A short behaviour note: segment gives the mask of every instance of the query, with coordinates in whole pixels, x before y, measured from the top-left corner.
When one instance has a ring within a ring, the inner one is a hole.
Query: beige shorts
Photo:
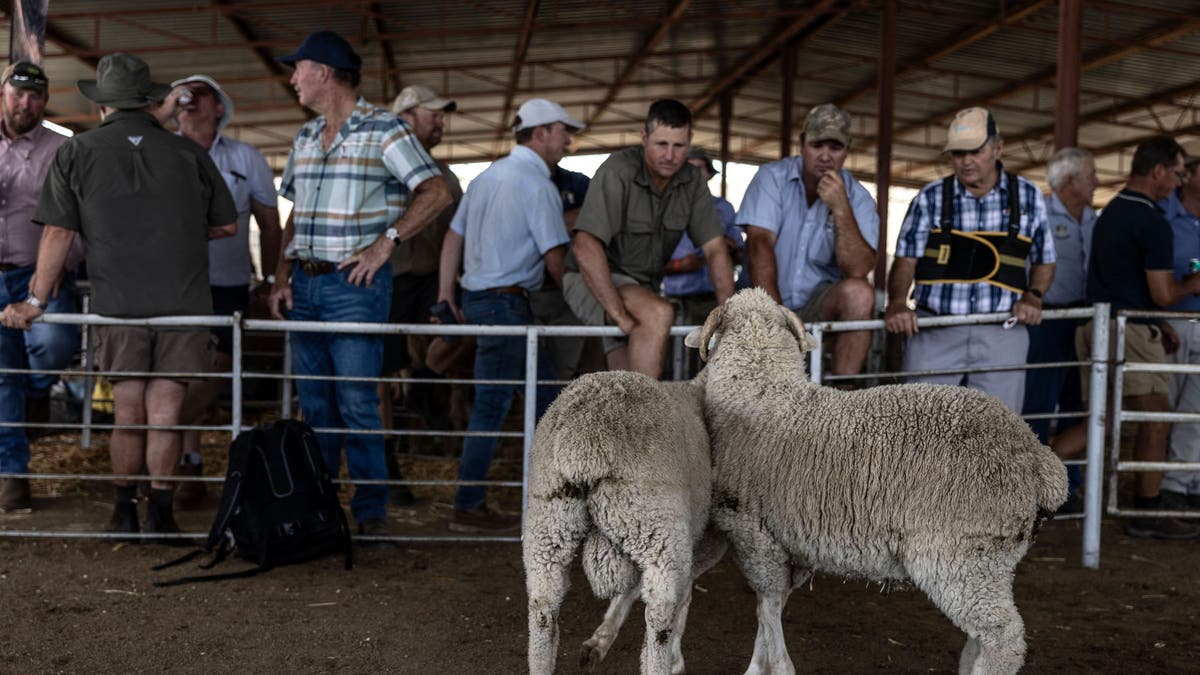
[[[1167,359],[1162,340],[1162,330],[1159,326],[1139,323],[1127,323],[1125,341],[1125,361],[1144,363],[1166,363]],[[1131,397],[1155,394],[1169,395],[1169,373],[1132,372],[1123,374],[1122,397]],[[1075,344],[1080,360],[1090,359],[1092,351],[1092,337],[1093,323],[1089,321],[1076,329]],[[1109,357],[1110,367],[1115,359],[1116,341],[1116,321],[1110,321]],[[1080,368],[1083,399],[1088,401],[1090,390],[1090,368]]]
[[[139,326],[97,326],[95,332],[97,347],[97,361],[101,371],[122,372],[205,373],[212,371],[213,352],[216,337],[209,330],[165,330]],[[128,379],[147,379],[142,377],[123,377],[119,375],[108,375],[107,379],[117,382]],[[167,379],[186,381],[196,378],[172,377]]]
[[[800,318],[805,323],[815,323],[824,320],[822,308],[826,298],[836,284],[835,282],[823,282],[814,289],[807,302],[803,307],[793,310]]]
[[[592,294],[581,274],[577,272],[568,272],[563,275],[563,296],[570,309],[584,325],[595,326],[614,326],[607,318],[604,308]],[[627,337],[603,337],[604,351],[607,353],[627,344]],[[631,277],[620,273],[612,273],[611,277],[614,288],[630,285],[638,285],[637,281]]]

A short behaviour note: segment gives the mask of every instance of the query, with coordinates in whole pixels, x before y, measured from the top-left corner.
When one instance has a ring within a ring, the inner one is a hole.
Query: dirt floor
[[[151,584],[192,570],[152,572],[150,566],[179,555],[180,548],[99,541],[0,537],[0,605],[6,618],[0,649],[0,671],[18,673],[144,673],[283,672],[518,673],[525,669],[526,615],[520,548],[516,543],[449,543],[356,547],[355,569],[346,572],[334,558],[273,570],[257,578],[161,589]],[[1119,522],[1105,522],[1101,570],[1080,567],[1080,520],[1050,522],[1016,574],[1016,597],[1027,627],[1029,673],[1195,673],[1200,662],[1200,544],[1131,541],[1121,533]],[[801,672],[954,672],[964,637],[918,591],[881,591],[879,586],[819,576],[812,587],[794,592],[784,616],[790,654]],[[749,661],[755,629],[754,599],[728,558],[698,581],[683,647],[690,673],[740,673]],[[108,517],[108,500],[76,495],[36,498],[34,514],[0,516],[0,530],[96,531]],[[576,672],[577,648],[599,621],[605,604],[593,598],[579,570],[563,612],[560,672]],[[393,529],[406,534],[444,534],[449,507],[440,500],[391,511]],[[636,673],[642,632],[637,608],[599,673]],[[212,511],[179,514],[185,530],[205,530]],[[226,571],[244,568],[240,561],[225,562]]]

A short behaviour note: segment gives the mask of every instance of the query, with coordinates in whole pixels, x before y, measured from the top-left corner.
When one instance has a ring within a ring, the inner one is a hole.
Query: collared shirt
[[[545,271],[543,257],[546,252],[569,241],[563,221],[561,196],[551,180],[549,167],[541,157],[524,145],[516,145],[509,155],[495,162],[472,181],[451,224],[451,229],[464,238],[462,287],[473,291],[516,285],[532,291],[541,287]]]
[[[1147,195],[1125,188],[1118,193],[1105,207],[1096,221],[1089,267],[1088,288],[1088,302],[1111,302],[1113,312],[1123,309],[1157,309],[1150,292],[1145,271],[1173,270],[1173,237],[1171,227],[1164,217],[1162,209]]]
[[[209,280],[212,286],[244,286],[249,284],[253,271],[249,242],[249,223],[252,212],[251,200],[276,209],[276,196],[273,174],[262,153],[253,146],[219,134],[208,153],[219,170],[233,198],[237,211],[238,230],[235,236],[209,241],[209,257],[210,261]],[[265,261],[266,273],[273,272],[273,261]]]
[[[404,122],[393,114],[370,104],[360,96],[353,111],[339,131],[327,151],[321,143],[326,117],[320,116],[305,124],[297,134],[283,175],[279,195],[294,202],[294,236],[285,253],[286,257],[333,262],[340,262],[370,245],[404,214],[414,190],[424,181],[441,175],[437,166]]]
[[[33,220],[80,232],[86,246],[88,274],[93,287],[93,310],[104,315],[127,318],[167,315],[201,315],[212,313],[208,274],[208,228],[227,225],[237,220],[236,209],[221,174],[203,147],[163,129],[151,115],[143,111],[121,110],[108,115],[99,128],[74,136],[59,148],[43,187]]]
[[[690,272],[663,276],[663,294],[669,296],[683,296],[712,293],[714,289],[712,285],[707,264],[701,268]],[[743,230],[735,224],[735,212],[733,206],[726,200],[718,196],[713,196],[713,202],[725,232],[725,236],[744,248]],[[674,260],[692,254],[703,256],[703,250],[692,242],[685,233],[670,258]]]
[[[712,201],[712,195],[696,168],[686,163],[661,193],[653,184],[645,165],[643,147],[639,145],[613,153],[598,169],[591,182],[574,230],[590,233],[605,245],[607,259],[611,270],[631,277],[647,288],[659,290],[664,267],[685,231],[693,241],[702,244],[724,233]],[[567,256],[566,269],[573,272],[580,271],[573,249]]]
[[[805,306],[811,294],[820,284],[839,281],[843,276],[836,262],[835,239],[835,220],[828,207],[818,198],[809,205],[802,178],[803,159],[800,155],[762,165],[747,188],[737,220],[739,224],[760,227],[777,235],[774,249],[778,274],[777,281],[783,303],[791,309]],[[844,168],[840,173],[861,235],[872,248],[878,248],[879,222],[876,203],[867,190]]]
[[[38,125],[28,132],[11,139],[6,134],[6,125],[0,119],[0,263],[28,266],[34,266],[42,230],[33,222],[32,217],[45,179],[56,151],[66,141],[66,137]],[[81,250],[77,244],[73,252],[73,269],[81,257]]]
[[[1018,297],[1017,293],[983,282],[970,284],[962,283],[916,284],[913,294],[918,304],[940,314],[958,314],[1008,312]],[[1007,178],[999,166],[999,178],[996,185],[982,197],[974,197],[958,180],[954,181],[953,229],[968,232],[1006,232],[1009,224]],[[929,232],[941,222],[942,179],[925,186],[913,200],[903,222],[897,243],[896,257],[923,257]],[[1034,264],[1052,263],[1056,260],[1053,238],[1048,236],[1047,213],[1044,197],[1033,183],[1018,176],[1020,214],[1019,234],[1031,238],[1032,242],[1028,260]]]
[[[414,236],[397,244],[391,255],[393,277],[406,274],[417,275],[429,275],[437,272],[442,242],[463,196],[463,190],[457,177],[446,163],[440,160],[435,161],[450,192],[452,202],[433,221]]]
[[[1173,235],[1174,265],[1176,279],[1180,279],[1191,273],[1190,264],[1191,259],[1200,259],[1200,218],[1186,209],[1181,200],[1179,190],[1175,190],[1167,199],[1159,201],[1159,206],[1163,209],[1165,217],[1171,226]],[[1174,311],[1182,311],[1195,312],[1200,311],[1200,297],[1189,295],[1184,299],[1167,309]]]
[[[1086,298],[1087,272],[1087,261],[1091,246],[1093,230],[1097,215],[1090,206],[1084,205],[1079,222],[1072,216],[1056,194],[1051,193],[1046,202],[1049,230],[1053,237],[1056,259],[1055,275],[1051,286],[1044,294],[1043,302],[1047,305],[1065,305],[1084,302]]]

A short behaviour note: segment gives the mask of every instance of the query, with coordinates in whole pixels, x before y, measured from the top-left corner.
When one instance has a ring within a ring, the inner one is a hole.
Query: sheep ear
[[[801,351],[806,352],[811,351],[814,347],[800,318],[793,312],[786,308],[782,308],[790,330],[796,337]]]
[[[716,307],[709,315],[704,324],[699,330],[699,335],[694,331],[687,336],[686,344],[698,348],[700,357],[703,362],[707,362],[709,353],[709,344],[710,338],[722,322],[727,306],[723,304]]]

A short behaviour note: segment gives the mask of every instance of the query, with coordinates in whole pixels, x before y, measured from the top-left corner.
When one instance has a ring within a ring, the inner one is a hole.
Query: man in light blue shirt
[[[1160,203],[1172,228],[1174,243],[1174,273],[1179,280],[1195,271],[1189,266],[1192,260],[1200,259],[1200,146],[1189,147],[1185,160],[1186,177],[1182,186]],[[1200,472],[1171,471],[1164,475],[1161,492],[1164,507],[1200,508]],[[1171,430],[1168,460],[1175,462],[1200,462],[1200,423],[1175,423]],[[1176,412],[1200,413],[1200,376],[1193,374],[1173,374],[1170,382],[1171,409]],[[1200,364],[1200,323],[1186,319],[1175,319],[1168,322],[1178,335],[1180,346],[1170,357],[1175,364]],[[1200,312],[1200,297],[1190,295],[1177,304],[1170,307],[1170,311]]]
[[[569,239],[564,226],[562,197],[551,179],[551,172],[567,151],[573,133],[584,126],[557,104],[545,99],[530,99],[519,108],[513,128],[517,144],[508,156],[494,163],[471,183],[442,242],[438,301],[447,303],[456,316],[468,323],[492,325],[528,325],[534,323],[529,294],[541,288],[546,272],[561,287],[565,254]],[[479,336],[477,340],[474,375],[479,380],[519,380],[525,376],[525,339],[511,336]],[[483,486],[461,486],[457,492],[451,530],[461,532],[502,532],[518,529],[520,518],[502,513],[487,505]],[[499,431],[512,405],[514,385],[477,383],[468,432]],[[475,435],[464,440],[459,477],[462,481],[485,481],[499,438]],[[538,387],[537,415],[539,419],[556,393],[555,386]],[[539,351],[538,379],[554,379],[554,369],[545,351]],[[454,304],[454,282],[462,268],[462,312]]]
[[[844,321],[870,319],[875,306],[874,289],[865,278],[875,267],[879,225],[876,202],[843,166],[850,148],[850,116],[832,104],[821,104],[809,111],[801,137],[801,154],[761,166],[747,190],[736,221],[746,228],[751,285],[761,287],[778,301],[797,312],[804,321]],[[853,374],[861,371],[872,339],[869,330],[836,334],[831,369],[834,374]]]

